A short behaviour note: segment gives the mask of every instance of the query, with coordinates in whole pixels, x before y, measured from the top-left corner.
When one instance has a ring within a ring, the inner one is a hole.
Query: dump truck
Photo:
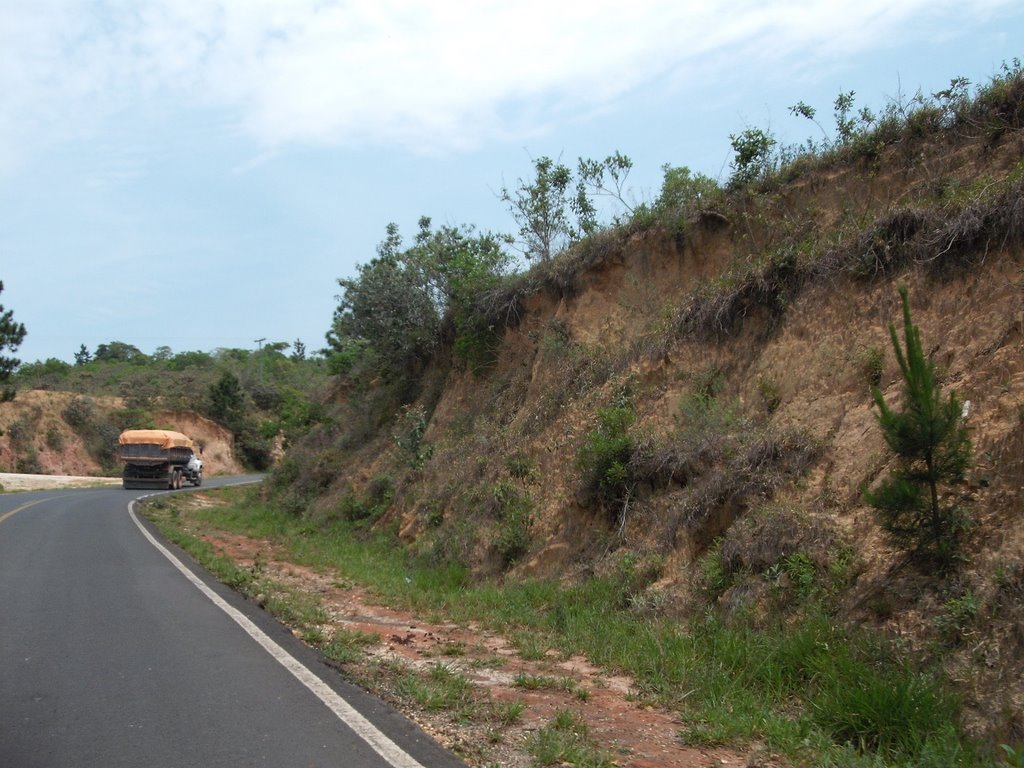
[[[187,482],[197,487],[202,483],[202,462],[196,454],[193,441],[183,434],[168,430],[146,429],[142,430],[126,430],[118,437],[118,457],[124,463],[123,484],[124,489],[180,489]]]

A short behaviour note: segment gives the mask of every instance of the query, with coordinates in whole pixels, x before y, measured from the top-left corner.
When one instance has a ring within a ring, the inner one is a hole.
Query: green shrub
[[[349,492],[341,496],[337,503],[337,509],[340,516],[344,519],[350,521],[358,521],[363,520],[369,517],[371,513],[370,509],[359,495]]]
[[[93,402],[90,398],[74,397],[63,410],[62,415],[67,424],[77,432],[91,423],[94,417],[95,411],[95,407]]]
[[[495,485],[492,490],[494,497],[500,508],[501,517],[495,542],[495,547],[505,568],[514,565],[530,548],[530,533],[533,521],[532,502],[528,494],[522,493],[507,481]]]
[[[979,604],[973,592],[967,591],[964,595],[947,600],[943,605],[943,612],[934,619],[934,624],[944,642],[948,645],[953,646],[958,645],[962,642],[964,634],[975,621],[979,608]]]
[[[476,318],[466,319],[459,318],[457,321],[458,329],[453,346],[453,357],[473,374],[477,376],[481,375],[496,363],[501,339],[501,329]]]
[[[537,471],[536,462],[523,454],[517,453],[507,459],[507,468],[511,477],[522,480],[527,483],[531,483],[537,481]]]
[[[722,191],[716,180],[701,173],[692,173],[688,167],[676,167],[666,164],[662,166],[663,180],[659,196],[655,202],[653,207],[656,212],[677,212],[681,214],[695,213],[706,209],[722,198]]]
[[[763,376],[758,379],[757,387],[760,397],[765,409],[769,415],[773,414],[778,408],[782,401],[780,389],[776,380]]]
[[[805,552],[796,552],[786,557],[782,563],[782,567],[800,597],[808,597],[815,588],[817,577],[815,564]]]
[[[776,169],[778,159],[773,150],[778,142],[771,134],[757,128],[748,128],[738,134],[731,134],[729,138],[734,152],[734,158],[732,162],[733,174],[730,180],[730,186],[737,187],[763,180]]]
[[[257,427],[247,425],[242,430],[235,434],[235,446],[244,465],[258,471],[263,471],[269,469],[273,462],[273,440],[261,435]]]
[[[337,503],[337,510],[342,519],[352,522],[372,523],[379,519],[389,508],[394,497],[394,489],[391,479],[384,475],[378,475],[367,486],[365,495],[358,494],[350,489],[340,497]]]
[[[58,451],[62,450],[64,443],[64,439],[62,434],[55,424],[49,425],[45,434],[45,443],[51,450]]]
[[[722,552],[722,541],[720,539],[715,541],[709,549],[698,562],[698,585],[706,600],[712,603],[731,586],[733,581],[733,574],[723,561]]]
[[[627,553],[618,558],[608,583],[619,593],[616,603],[619,608],[634,610],[642,613],[647,609],[657,608],[661,594],[650,588],[662,574],[664,563],[662,556],[654,556],[642,559],[633,553]]]
[[[620,501],[626,496],[631,484],[629,465],[635,449],[635,442],[628,432],[635,419],[635,411],[630,406],[614,406],[598,410],[598,427],[586,435],[582,446],[577,455],[577,467],[584,472],[584,485],[586,490],[606,502]]]
[[[863,381],[870,387],[879,387],[884,370],[884,354],[880,348],[874,345],[868,345],[861,348],[856,355],[856,364]]]
[[[39,460],[37,450],[32,446],[28,446],[21,455],[18,456],[16,462],[16,470],[18,473],[31,474],[43,474],[43,468]]]
[[[396,443],[406,457],[410,467],[414,469],[422,469],[433,453],[433,446],[425,441],[424,437],[429,423],[428,416],[423,406],[404,406],[397,429],[393,436]]]
[[[27,414],[20,417],[8,426],[6,433],[12,449],[16,452],[26,449],[30,447],[34,432],[35,421]]]

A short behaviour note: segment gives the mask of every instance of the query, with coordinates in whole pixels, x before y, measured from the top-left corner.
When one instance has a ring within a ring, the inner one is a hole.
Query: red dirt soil
[[[672,713],[637,702],[630,678],[608,674],[581,657],[563,658],[551,654],[541,661],[524,660],[508,639],[475,626],[431,623],[416,615],[377,604],[363,588],[343,582],[337,574],[321,572],[285,560],[270,542],[219,531],[197,530],[190,527],[190,532],[203,538],[241,567],[252,567],[256,562],[269,579],[317,596],[332,619],[325,633],[341,629],[375,634],[382,639],[356,667],[394,660],[424,672],[440,662],[488,693],[494,702],[518,701],[526,705],[520,721],[502,734],[501,742],[476,748],[485,738],[480,728],[456,722],[445,712],[405,711],[441,743],[457,750],[472,765],[528,766],[532,764],[524,745],[529,736],[551,720],[559,710],[569,709],[586,722],[591,739],[611,754],[615,765],[625,768],[707,768],[711,766],[778,766],[784,763],[756,748],[746,755],[723,749],[703,749],[684,746],[678,738],[682,722]],[[559,689],[525,690],[514,683],[518,676],[542,676],[559,680]],[[373,691],[399,705],[387,691]],[[447,651],[455,646],[460,650],[455,657]],[[574,691],[586,690],[585,700]]]

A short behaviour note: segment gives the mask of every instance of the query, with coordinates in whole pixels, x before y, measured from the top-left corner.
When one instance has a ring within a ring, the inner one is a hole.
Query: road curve
[[[463,764],[394,710],[345,682],[323,660],[268,615],[212,579],[181,552],[150,537],[129,510],[129,503],[143,493],[107,488],[0,494],[0,766],[19,768],[101,767],[342,766],[349,768],[455,768]],[[229,481],[211,478],[210,486]]]

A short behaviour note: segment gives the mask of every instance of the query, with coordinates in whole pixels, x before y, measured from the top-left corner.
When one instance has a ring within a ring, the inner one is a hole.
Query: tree
[[[466,312],[483,291],[495,286],[511,265],[511,258],[502,246],[511,242],[511,238],[503,238],[487,232],[478,235],[472,225],[462,227],[444,226],[434,232],[430,217],[422,216],[419,221],[419,229],[413,247],[400,256],[407,267],[415,272],[441,317],[454,310],[458,313]]]
[[[721,195],[721,190],[716,180],[701,173],[694,174],[688,167],[674,167],[665,163],[662,167],[663,179],[660,194],[654,204],[655,211],[667,211],[702,210],[713,200]]]
[[[306,359],[306,346],[300,339],[296,339],[292,344],[292,350],[291,359],[298,362]]]
[[[112,341],[105,344],[100,344],[94,354],[94,360],[106,362],[125,362],[139,364],[145,364],[149,358],[135,346],[121,341]]]
[[[573,174],[570,168],[546,156],[533,160],[535,173],[533,181],[528,183],[519,178],[516,190],[511,191],[506,187],[502,188],[499,199],[507,204],[514,220],[518,225],[523,251],[528,258],[546,261],[558,252],[596,229],[596,212],[587,194],[584,181],[580,178],[573,192]],[[575,214],[575,223],[571,220],[570,213]]]
[[[478,234],[472,227],[444,227],[434,232],[429,217],[421,217],[414,244],[405,250],[396,224],[389,224],[385,238],[377,249],[377,257],[368,264],[358,266],[357,277],[337,280],[344,292],[338,298],[331,330],[327,333],[328,351],[332,371],[338,373],[351,371],[360,360],[389,383],[409,382],[437,349],[445,322],[450,320],[459,335],[474,330],[469,322],[481,292],[493,286],[506,271],[511,259],[502,249],[503,239],[489,233]]]
[[[182,371],[188,368],[204,369],[214,366],[214,357],[208,353],[197,351],[187,351],[175,354],[171,359],[167,361],[167,366],[169,370],[178,371]]]
[[[358,274],[355,278],[340,278],[338,283],[342,290],[327,339],[330,349],[337,353],[359,348],[376,360],[377,372],[390,381],[405,380],[416,374],[434,349],[439,338],[440,316],[419,275],[406,264],[400,254],[392,254],[384,248],[378,248],[379,256],[368,264],[357,266]]]
[[[971,445],[964,423],[962,406],[954,391],[945,398],[935,380],[934,366],[924,353],[918,328],[912,324],[907,289],[900,286],[904,325],[905,351],[901,348],[895,326],[890,324],[891,341],[904,379],[902,410],[893,410],[877,386],[870,390],[878,409],[877,418],[886,441],[899,457],[900,466],[873,491],[865,491],[866,500],[878,510],[884,527],[899,544],[913,548],[915,554],[932,559],[942,565],[950,565],[956,557],[964,521],[955,503],[943,502],[939,486],[953,485],[963,481],[971,457]]]
[[[280,342],[270,342],[262,346],[260,351],[267,355],[274,356],[282,356],[285,350],[286,350],[291,346],[291,342],[278,341]]]
[[[625,185],[633,164],[630,158],[617,151],[612,155],[607,157],[602,161],[580,158],[578,162],[578,179],[596,196],[604,196],[613,198],[631,215],[636,207],[626,200],[626,190]],[[578,187],[578,206],[587,211],[591,219],[596,221],[596,210],[584,193],[584,187]]]
[[[85,345],[81,344],[79,350],[74,355],[75,365],[81,367],[92,361],[92,355]]]
[[[6,349],[12,353],[16,351],[24,339],[26,331],[24,324],[13,321],[13,310],[4,311],[4,306],[0,303],[0,353]],[[13,356],[5,356],[0,354],[0,402],[5,402],[13,399],[15,395],[14,387],[10,382],[11,378],[21,361]],[[3,290],[3,282],[0,280],[0,294]]]
[[[496,286],[509,270],[512,259],[502,246],[511,243],[511,238],[497,236],[488,232],[477,234],[472,226],[457,228],[448,225],[432,232],[429,217],[421,217],[415,245],[404,254],[410,267],[418,272],[441,318],[456,330],[453,349],[457,360],[477,374],[495,361],[499,334],[495,324],[482,310],[481,297]]]
[[[245,400],[238,377],[230,371],[225,371],[217,382],[211,385],[209,393],[210,405],[209,415],[215,420],[221,423],[234,432],[238,432],[245,423]]]
[[[764,179],[775,167],[775,158],[773,151],[777,141],[772,135],[761,130],[748,128],[739,134],[730,134],[730,140],[735,156],[732,163],[733,173],[731,181],[734,186],[739,186]]]
[[[802,101],[788,109],[792,115],[805,118],[814,123],[822,133],[823,139],[822,149],[828,149],[845,146],[870,128],[877,120],[869,108],[861,108],[854,117],[855,91],[839,92],[833,104],[835,125],[835,136],[830,138],[824,127],[816,120],[816,110]],[[813,141],[808,140],[808,147],[814,152],[815,146]]]
[[[60,359],[51,357],[43,361],[21,364],[17,372],[17,380],[19,384],[31,389],[46,390],[67,390],[67,377],[73,366]]]

